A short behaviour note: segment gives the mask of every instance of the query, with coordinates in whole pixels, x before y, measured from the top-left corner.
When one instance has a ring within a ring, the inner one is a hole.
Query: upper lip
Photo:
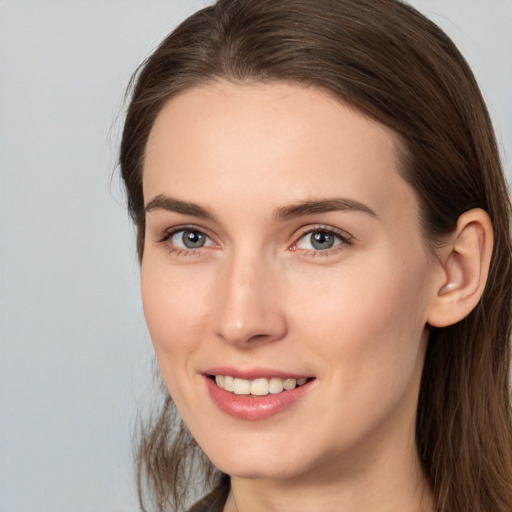
[[[305,373],[284,371],[279,369],[267,368],[238,368],[223,366],[209,368],[203,372],[205,375],[212,376],[220,375],[225,376],[231,376],[237,378],[248,380],[255,380],[261,378],[265,378],[269,379],[273,377],[284,379],[291,379],[310,378],[313,376]]]

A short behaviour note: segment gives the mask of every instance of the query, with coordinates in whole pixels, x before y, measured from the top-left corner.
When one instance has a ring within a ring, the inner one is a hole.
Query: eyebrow
[[[295,203],[278,208],[274,212],[274,220],[279,221],[288,220],[305,215],[310,215],[338,211],[351,211],[364,213],[376,218],[378,217],[375,211],[365,204],[355,200],[347,198],[340,198],[335,198],[304,201]],[[149,201],[145,208],[145,212],[161,209],[167,211],[197,217],[203,219],[214,221],[216,220],[215,214],[208,209],[195,203],[184,201],[161,194],[159,194]]]
[[[207,220],[215,221],[215,215],[208,209],[194,203],[180,200],[161,194],[156,196],[146,204],[145,211],[147,213],[151,211],[160,209],[167,211],[196,217]]]
[[[336,211],[352,211],[366,213],[373,217],[378,218],[376,212],[368,206],[358,201],[347,198],[340,198],[332,198],[320,200],[315,200],[300,202],[279,208],[275,212],[274,216],[277,221],[287,220],[304,215],[318,214]]]

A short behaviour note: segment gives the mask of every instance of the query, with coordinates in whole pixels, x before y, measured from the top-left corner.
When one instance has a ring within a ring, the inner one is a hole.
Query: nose
[[[287,334],[287,323],[280,297],[279,291],[281,284],[279,277],[280,271],[268,262],[254,258],[245,258],[241,256],[232,259],[218,276],[220,293],[216,295],[215,314],[213,325],[216,336],[226,342],[242,348],[250,348],[282,339]]]

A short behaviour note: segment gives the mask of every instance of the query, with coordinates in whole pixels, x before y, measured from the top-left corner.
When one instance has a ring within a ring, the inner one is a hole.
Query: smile
[[[278,377],[266,378],[261,378],[250,380],[217,374],[214,378],[215,382],[219,388],[237,395],[266,396],[270,394],[278,394],[286,391],[290,391],[307,383],[308,378],[304,377],[299,379],[289,378],[283,379]]]
[[[224,366],[220,367],[210,368],[202,373],[207,392],[215,405],[228,415],[238,419],[251,421],[268,419],[290,408],[297,407],[296,403],[305,400],[318,385],[318,377],[263,367],[255,368],[237,368]]]

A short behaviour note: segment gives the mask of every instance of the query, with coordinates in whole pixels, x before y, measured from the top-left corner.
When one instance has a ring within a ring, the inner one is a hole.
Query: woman
[[[388,511],[512,511],[512,434],[509,387],[510,273],[509,201],[491,123],[471,70],[446,34],[408,5],[392,0],[221,0],[184,21],[142,65],[135,79],[121,144],[120,165],[127,189],[129,210],[136,224],[144,310],[162,376],[169,393],[159,419],[143,433],[137,462],[141,507],[148,496],[158,510],[181,506],[200,471],[214,491],[192,510],[257,511],[263,510]]]

